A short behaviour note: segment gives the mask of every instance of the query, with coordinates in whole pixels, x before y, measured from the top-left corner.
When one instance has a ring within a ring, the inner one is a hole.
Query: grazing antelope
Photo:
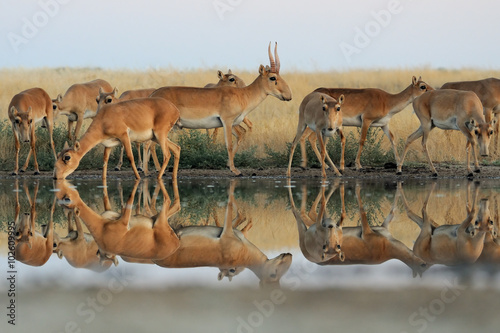
[[[467,81],[449,82],[444,84],[440,89],[452,89],[473,91],[479,98],[482,104],[485,117],[487,122],[491,121],[493,116],[497,119],[494,128],[495,136],[494,149],[498,149],[498,142],[500,121],[500,80],[495,78],[489,78],[475,81]]]
[[[177,231],[180,241],[180,247],[172,255],[160,260],[152,260],[158,265],[164,267],[178,268],[207,266],[212,267],[218,267],[221,271],[218,276],[219,280],[226,276],[230,278],[245,268],[249,269],[260,279],[260,286],[279,286],[280,278],[289,270],[293,256],[289,253],[283,253],[272,259],[268,259],[266,255],[244,236],[244,232],[233,228],[233,210],[237,210],[234,195],[235,182],[231,181],[228,197],[228,202],[223,227],[209,226],[193,226],[185,227]]]
[[[479,151],[482,156],[488,156],[489,152],[488,148],[490,141],[490,137],[493,133],[492,125],[496,121],[486,122],[482,111],[481,102],[475,93],[469,91],[465,91],[446,89],[441,89],[427,92],[413,101],[413,106],[415,113],[420,121],[420,127],[407,138],[406,144],[401,158],[398,163],[397,174],[401,174],[402,167],[409,145],[418,138],[422,136],[422,146],[425,153],[433,175],[437,177],[437,172],[429,155],[427,148],[427,142],[430,131],[436,127],[445,130],[459,130],[464,134],[467,140],[466,149],[467,157],[466,157],[468,177],[472,177],[472,171],[470,167],[470,160],[469,149],[472,148],[472,153],[474,160],[475,172],[480,172],[479,165],[476,153],[476,136],[479,147]]]
[[[360,157],[366,138],[369,127],[381,127],[383,131],[390,141],[396,158],[396,163],[399,160],[397,150],[394,141],[394,136],[389,128],[390,119],[396,114],[403,110],[407,106],[417,97],[421,95],[425,92],[434,89],[425,82],[413,76],[411,84],[401,92],[396,94],[391,94],[379,89],[372,88],[358,89],[336,88],[319,88],[314,91],[329,95],[338,100],[341,94],[345,96],[346,102],[342,107],[343,120],[342,126],[350,126],[361,127],[361,133],[358,150],[355,162],[356,170],[361,170]],[[340,171],[343,172],[344,168],[343,160],[344,152],[342,149]],[[302,160],[304,161],[308,158],[302,155]],[[304,147],[301,151],[305,151]]]
[[[179,121],[179,111],[171,102],[160,98],[146,98],[142,99],[135,99],[114,104],[109,104],[102,106],[85,134],[80,141],[76,141],[73,148],[69,148],[66,143],[55,164],[54,179],[64,179],[77,168],[82,157],[92,148],[98,144],[103,144],[105,148],[104,152],[103,179],[106,179],[107,165],[112,147],[120,143],[124,145],[128,157],[132,166],[136,179],[141,179],[135,164],[130,142],[142,142],[148,140],[153,140],[160,144],[163,154],[163,163],[157,178],[161,178],[167,166],[171,150],[174,156],[174,166],[172,177],[176,179],[179,161],[180,147],[168,139],[168,134],[172,128]]]
[[[42,126],[48,129],[49,133],[50,142],[55,159],[57,159],[53,138],[53,112],[51,99],[47,93],[42,88],[31,88],[15,95],[10,102],[8,109],[8,116],[12,126],[15,145],[15,166],[12,175],[17,175],[19,170],[18,166],[20,142],[25,142],[30,144],[30,149],[26,160],[20,172],[26,171],[32,153],[34,161],[35,176],[39,174],[39,167],[37,159],[35,146],[36,142],[35,133],[35,124],[41,122]]]
[[[476,206],[477,196],[479,192],[479,186],[477,186],[473,195],[471,208],[469,202],[469,195],[471,184],[469,181],[467,188],[467,199],[466,208],[467,216],[461,224],[447,224],[439,225],[430,217],[427,211],[427,207],[436,186],[434,181],[421,209],[423,216],[419,216],[410,209],[403,191],[401,191],[406,211],[409,218],[420,226],[421,231],[414,244],[413,250],[415,254],[419,256],[429,264],[441,264],[448,265],[471,264],[477,261],[483,250],[486,234],[492,231],[492,223],[488,204],[488,200],[482,199],[480,203],[479,211],[476,219]]]
[[[135,182],[132,192],[120,214],[107,211],[102,217],[85,204],[76,189],[72,188],[67,181],[58,181],[57,186],[58,191],[56,194],[62,205],[68,208],[74,209],[75,217],[82,220],[94,238],[99,248],[100,255],[108,258],[111,254],[140,259],[161,259],[167,257],[177,250],[179,246],[179,239],[168,223],[169,217],[180,209],[180,202],[177,202],[170,208],[171,201],[162,182],[158,182],[164,197],[164,203],[162,209],[157,215],[152,217],[142,216],[136,216],[132,219],[132,208],[139,181]]]
[[[477,261],[478,263],[489,264],[500,264],[500,239],[498,236],[498,231],[500,227],[498,218],[496,218],[496,222],[490,220],[490,224],[494,224],[490,232],[486,233],[483,250]]]
[[[118,264],[118,261],[114,255],[110,260],[103,261],[98,254],[99,249],[94,239],[90,233],[84,232],[81,221],[73,215],[75,211],[65,208],[65,214],[67,215],[68,231],[67,235],[65,237],[61,237],[54,231],[54,247],[53,252],[56,253],[59,259],[65,258],[70,265],[76,268],[83,268],[98,272],[102,272],[108,269],[111,265],[111,263]]]
[[[49,259],[53,250],[53,239],[54,235],[53,226],[53,215],[55,207],[55,197],[51,208],[49,224],[42,227],[42,233],[35,231],[35,220],[37,219],[36,208],[37,195],[39,187],[39,183],[35,182],[34,195],[31,199],[26,182],[23,187],[30,205],[30,212],[19,215],[20,211],[20,207],[18,193],[18,183],[17,179],[15,184],[16,190],[16,197],[15,236],[15,258],[19,261],[31,266],[43,266]]]
[[[68,117],[68,138],[70,141],[77,140],[84,119],[95,117],[97,110],[96,96],[98,95],[100,89],[110,92],[112,89],[111,85],[105,80],[97,79],[89,82],[73,84],[73,85],[69,87],[63,97],[60,93],[56,98],[52,100],[54,107],[54,118],[61,114]],[[74,136],[72,133],[73,122],[76,122],[74,133]]]
[[[259,76],[249,85],[243,88],[227,87],[221,87],[214,89],[187,87],[166,87],[160,88],[151,94],[151,97],[161,97],[170,101],[179,108],[181,120],[184,128],[193,129],[207,129],[223,127],[228,156],[229,168],[236,175],[242,174],[234,165],[234,156],[237,146],[232,143],[232,132],[233,126],[240,124],[244,117],[255,108],[269,95],[273,96],[283,101],[288,101],[292,99],[292,94],[288,85],[279,74],[280,66],[276,43],[275,51],[276,63],[271,53],[270,44],[268,50],[271,67],[260,65],[259,70]]]
[[[212,83],[207,84],[204,88],[215,88],[223,86],[232,86],[237,88],[241,88],[246,86],[245,82],[240,78],[232,73],[231,69],[229,69],[227,74],[223,74],[219,69],[218,72],[218,76],[219,80],[216,84]],[[242,125],[238,125],[233,127],[233,133],[237,138],[239,144],[242,140],[246,130]],[[247,117],[243,118],[243,122],[248,126],[248,130],[252,130],[253,124]],[[219,129],[215,127],[212,136],[212,140],[215,142]],[[208,128],[207,130],[207,136],[208,134]]]
[[[329,198],[325,199],[323,192],[321,201],[320,214],[312,221],[305,213],[305,204],[303,204],[300,213],[295,209],[290,187],[289,192],[292,207],[299,231],[299,243],[302,251],[307,259],[320,265],[370,264],[379,264],[391,259],[398,259],[412,269],[414,278],[417,274],[421,276],[426,267],[426,263],[401,242],[393,237],[387,229],[393,218],[399,195],[399,190],[396,194],[391,210],[382,225],[378,227],[371,227],[368,222],[366,212],[363,206],[360,193],[361,189],[360,184],[356,184],[355,190],[361,219],[361,227],[343,227],[342,224],[345,217],[344,193],[343,184],[341,184],[341,203],[342,211],[340,219],[337,223],[328,218],[324,217],[325,207]],[[317,228],[341,229],[336,234],[335,243],[325,237],[325,233],[311,232],[312,226],[308,228],[306,224],[310,224],[314,221]],[[317,207],[315,203],[311,209],[315,211]],[[316,216],[313,212],[312,217]]]
[[[338,101],[330,96],[322,93],[312,92],[305,97],[299,107],[299,118],[297,132],[292,144],[290,153],[287,174],[289,178],[291,174],[291,166],[295,148],[297,144],[303,135],[306,128],[309,128],[314,131],[317,139],[319,141],[321,153],[319,153],[315,143],[312,146],[322,166],[322,177],[326,179],[325,164],[325,156],[331,167],[338,176],[342,176],[326,152],[326,144],[325,137],[331,137],[335,133],[339,133],[342,143],[343,148],[345,144],[345,138],[342,129],[342,115],[341,106],[344,102],[344,95],[340,95]]]

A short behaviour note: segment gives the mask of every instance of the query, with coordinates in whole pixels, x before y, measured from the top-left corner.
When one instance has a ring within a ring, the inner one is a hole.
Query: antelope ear
[[[73,148],[74,148],[75,153],[76,152],[80,149],[80,145],[79,141],[76,141]]]
[[[327,103],[326,99],[324,95],[321,95],[320,98],[323,104],[326,104]]]
[[[473,131],[476,126],[476,123],[474,119],[472,117],[467,123],[466,121],[466,127],[470,130],[468,131]]]
[[[99,95],[103,93],[104,92],[101,86],[99,89]]]
[[[62,102],[62,95],[60,94],[59,93],[56,99],[58,103],[59,101],[59,103]]]
[[[116,256],[113,256],[113,260],[112,260],[115,267],[118,266],[119,262]]]
[[[11,115],[15,116],[16,118],[18,113],[18,112],[15,106],[12,106],[9,111]]]
[[[492,117],[494,118],[490,121],[490,125],[492,126],[496,125],[497,121],[497,118],[496,117]]]
[[[412,78],[412,83],[413,85],[417,85],[417,81],[418,82],[416,77],[414,75]]]
[[[339,254],[339,258],[341,261],[342,262],[346,261],[345,260],[345,255],[343,251],[342,250]]]
[[[217,276],[219,282],[220,281],[224,278],[225,275],[222,271],[218,273],[218,278]]]
[[[61,259],[63,258],[63,252],[60,250],[58,250],[57,253],[58,258]]]
[[[218,77],[221,81],[223,77],[223,74],[221,70],[218,70]]]
[[[75,216],[79,217],[80,216],[80,212],[79,208],[75,207],[74,210],[74,212]]]
[[[228,74],[233,74],[230,68],[228,71]]]
[[[260,75],[264,75],[265,73],[266,68],[261,64],[259,68],[259,73]]]
[[[118,90],[115,86],[113,90],[114,91],[112,91],[115,98],[118,98]]]
[[[345,98],[343,94],[341,95],[340,96],[338,102],[338,103],[342,105],[344,102]]]
[[[63,150],[69,149],[70,148],[68,142],[66,141],[63,147]]]
[[[33,107],[29,106],[27,111],[28,113],[28,115],[29,113],[31,117],[32,112],[32,108]]]

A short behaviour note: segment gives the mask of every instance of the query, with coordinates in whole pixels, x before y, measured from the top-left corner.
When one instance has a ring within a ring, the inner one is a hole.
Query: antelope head
[[[492,220],[489,208],[489,199],[481,199],[479,206],[479,209],[476,220],[466,229],[471,238],[479,234],[483,234],[487,232],[494,234],[494,221]]]
[[[333,98],[329,97],[326,95],[322,94],[320,98],[321,99],[322,109],[328,119],[328,124],[329,122],[328,128],[324,131],[328,131],[328,136],[332,136],[342,125],[342,119],[341,106],[344,101],[344,95],[340,95],[338,102]]]
[[[414,99],[420,96],[425,93],[425,92],[434,90],[431,86],[426,83],[427,82],[422,81],[421,76],[417,79],[414,75],[412,78],[412,83],[411,87],[412,91],[412,95],[413,99]]]
[[[246,267],[241,266],[240,267],[220,268],[220,271],[218,275],[218,279],[219,281],[223,279],[225,277],[227,277],[229,281],[232,281],[232,278],[242,272],[245,268]]]
[[[218,73],[219,83],[218,81],[217,86],[229,86],[238,87],[238,88],[246,86],[246,85],[242,79],[232,73],[233,72],[229,69],[228,73],[227,74],[223,74],[219,69]]]
[[[60,109],[60,105],[63,100],[63,98],[61,94],[57,94],[59,95],[54,99],[52,99],[53,107],[53,113],[54,119],[58,116],[61,110]]]
[[[98,105],[97,110],[98,110],[104,105],[114,103],[118,101],[118,89],[115,87],[112,92],[105,92],[100,86],[99,90],[99,94],[96,98],[96,101]]]
[[[493,134],[493,128],[496,123],[496,118],[494,118],[488,123],[478,123],[472,118],[466,125],[471,132],[476,138],[479,149],[480,155],[485,157],[489,155],[489,146],[491,137]]]
[[[23,213],[19,218],[18,223],[16,223],[15,228],[15,239],[17,243],[26,243],[31,250],[32,246],[32,243],[33,231],[31,227],[31,214],[29,213]]]
[[[272,259],[268,259],[258,268],[250,267],[256,274],[260,280],[260,287],[274,287],[279,288],[280,280],[283,275],[287,272],[292,262],[292,254],[288,253],[283,253]]]
[[[9,111],[11,116],[12,122],[21,142],[30,142],[31,131],[33,125],[33,115],[31,105],[26,112],[20,111],[13,105]]]
[[[270,63],[270,66],[266,66],[260,65],[259,71],[260,77],[263,82],[264,89],[267,95],[271,95],[283,101],[290,101],[292,98],[292,94],[290,89],[288,85],[283,78],[282,79],[279,73],[280,67],[280,62],[277,51],[277,42],[275,45],[275,50],[274,50],[276,62],[271,52],[271,42],[269,45],[268,51]]]
[[[66,141],[65,144],[55,163],[53,177],[55,179],[64,179],[70,174],[76,170],[79,164],[81,158],[78,153],[80,149],[80,145],[77,140],[71,149]]]

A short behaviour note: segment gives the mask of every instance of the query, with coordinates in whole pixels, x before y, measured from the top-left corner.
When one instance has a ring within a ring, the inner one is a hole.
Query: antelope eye
[[[476,220],[475,223],[476,227],[477,226],[479,225],[479,221]]]
[[[488,133],[491,135],[493,135],[493,130],[492,130]]]
[[[111,97],[107,97],[105,100],[106,104],[108,104],[112,102],[112,98]]]
[[[326,111],[328,109],[324,106],[322,107],[323,111]]]
[[[479,131],[477,130],[475,130],[475,134],[478,135],[479,133]]]
[[[234,82],[236,80],[234,78],[230,78],[229,80],[230,82]]]
[[[269,78],[271,81],[276,81],[276,77],[273,76]]]
[[[339,107],[338,106],[336,110],[339,111],[342,109]]]
[[[72,158],[71,157],[70,155],[65,155],[63,159],[65,160],[63,161],[68,161]]]
[[[494,224],[493,220],[489,220],[489,224],[492,225]]]
[[[16,124],[20,124],[21,121],[19,119],[15,119]]]
[[[31,124],[33,120],[31,118],[29,121],[29,124]]]
[[[96,99],[97,104],[98,102],[99,104],[100,99],[98,96]]]
[[[54,103],[53,105],[53,110],[56,110],[57,108],[57,107]]]
[[[424,85],[423,85],[421,86],[420,87],[421,90],[425,90],[428,88]]]

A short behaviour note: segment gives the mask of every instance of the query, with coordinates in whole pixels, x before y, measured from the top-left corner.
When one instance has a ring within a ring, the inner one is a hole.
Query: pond
[[[1,259],[16,290],[27,304],[39,303],[37,291],[80,292],[79,300],[97,295],[103,305],[115,295],[115,290],[147,293],[191,293],[199,289],[225,293],[245,289],[252,294],[261,290],[286,290],[309,295],[334,290],[359,292],[363,290],[398,292],[402,290],[440,290],[452,285],[466,285],[469,290],[486,289],[496,294],[500,291],[500,244],[498,237],[500,181],[471,182],[466,179],[411,180],[400,182],[395,180],[317,179],[190,179],[160,182],[150,179],[139,181],[112,180],[105,184],[98,180],[73,180],[54,183],[48,180],[2,179],[0,189],[0,210],[5,218],[0,226],[2,246]],[[92,315],[77,303],[71,312],[81,321],[69,321],[72,331],[85,331],[92,326],[82,325]],[[223,330],[252,331],[257,328],[244,316],[245,322],[233,319]],[[53,329],[69,331],[62,319]],[[16,237],[8,239],[8,230]],[[15,261],[10,251],[15,247]],[[414,331],[419,326],[409,324]],[[262,308],[261,317],[266,317]]]

